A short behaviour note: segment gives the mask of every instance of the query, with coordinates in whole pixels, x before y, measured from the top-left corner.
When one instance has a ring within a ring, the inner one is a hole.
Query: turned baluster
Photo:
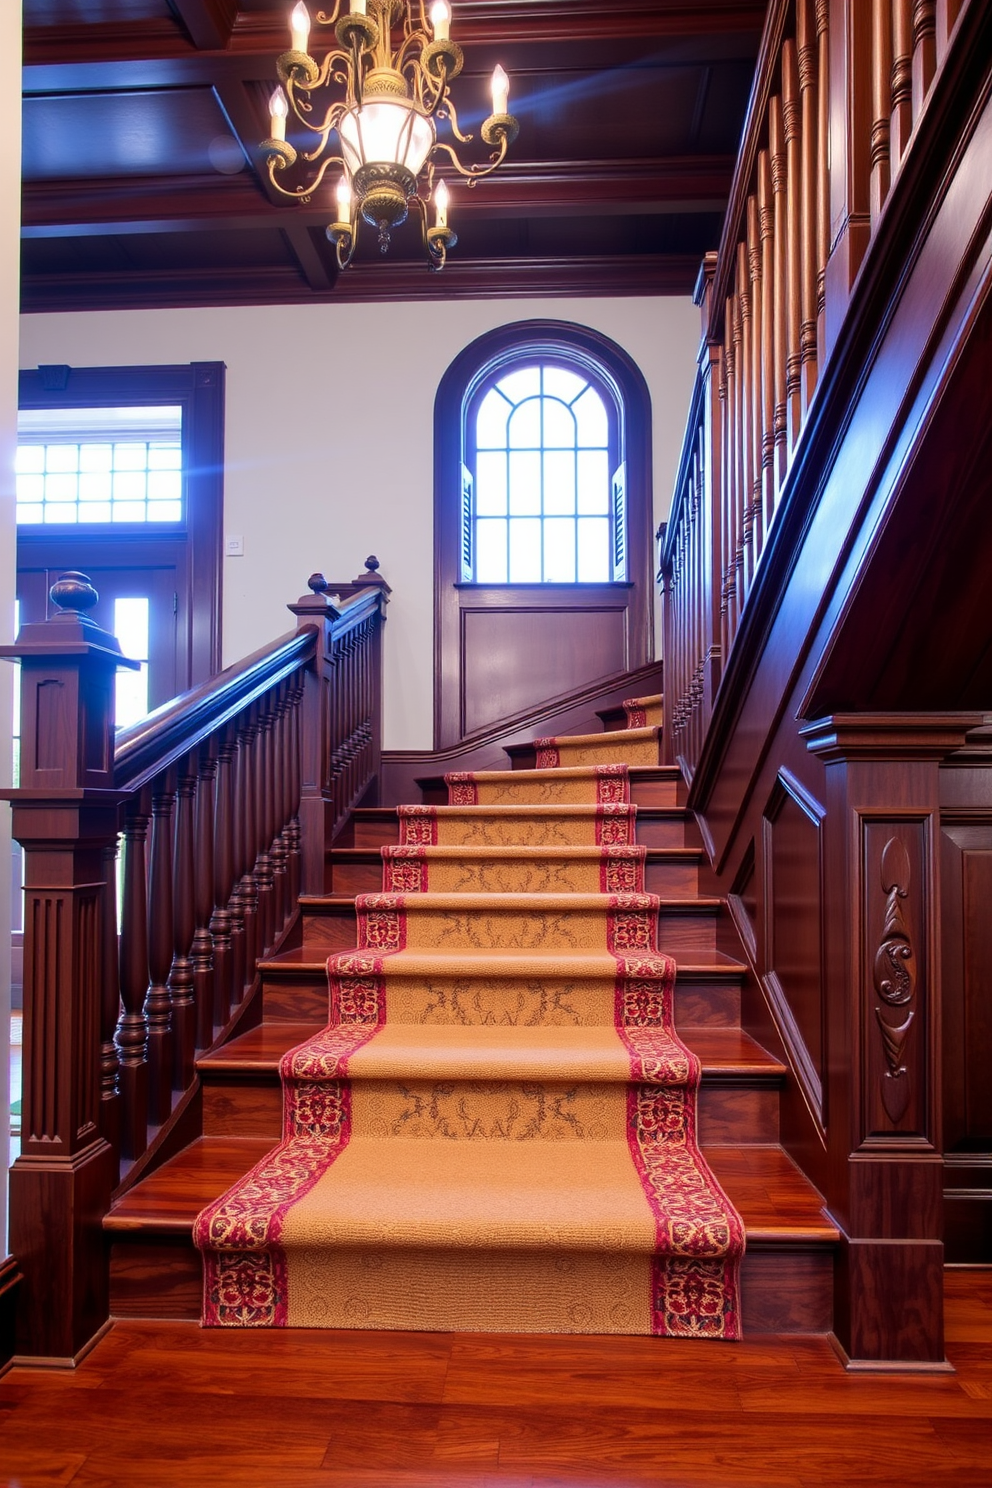
[[[288,917],[287,864],[288,853],[287,834],[290,815],[289,787],[290,775],[290,763],[288,755],[289,684],[283,681],[279,688],[276,702],[273,741],[274,757],[275,801],[274,817],[276,829],[270,853],[274,885],[274,920],[276,936],[281,933]]]
[[[754,332],[750,286],[750,269],[747,242],[737,244],[737,279],[741,324],[740,366],[741,414],[741,606],[746,602],[754,570],[753,519],[754,451],[754,421],[753,350],[752,343]]]
[[[818,150],[817,146],[818,114],[817,86],[818,52],[813,0],[797,0],[797,59],[799,72],[801,119],[801,307],[800,348],[801,406],[804,419],[817,384],[817,274]]]
[[[269,700],[267,701],[259,719],[255,765],[254,790],[257,813],[257,835],[258,849],[255,871],[258,890],[259,938],[263,952],[271,947],[274,936],[274,921],[273,902],[274,882],[270,849],[272,838],[270,822],[272,719]]]
[[[937,62],[941,62],[948,46],[951,35],[965,0],[937,0],[936,11],[936,46]]]
[[[210,931],[215,902],[214,838],[215,824],[214,788],[217,771],[217,760],[213,751],[213,741],[208,741],[200,748],[198,764],[198,782],[195,807],[195,864],[194,883],[195,929],[191,952],[197,1017],[196,1047],[205,1048],[212,1044],[215,1009],[213,942]]]
[[[872,111],[870,207],[873,232],[888,195],[891,177],[890,145],[891,84],[893,59],[892,54],[892,0],[872,0]]]
[[[782,47],[782,105],[787,167],[787,218],[786,235],[788,266],[788,296],[786,374],[786,410],[789,456],[794,449],[802,424],[802,363],[801,340],[802,318],[802,185],[801,112],[798,62],[795,44],[789,39]]]
[[[263,794],[265,842],[268,860],[270,893],[268,932],[268,942],[270,946],[274,943],[279,925],[277,913],[277,887],[275,877],[275,859],[276,841],[279,828],[278,811],[278,786],[279,770],[278,747],[278,693],[271,693],[267,702],[267,722],[265,748],[263,760],[265,789]]]
[[[719,627],[721,654],[725,657],[729,651],[730,643],[728,565],[732,549],[729,513],[732,464],[730,457],[730,431],[732,419],[732,400],[728,380],[728,348],[724,345],[718,349],[717,394],[721,410],[719,434],[721,455],[719,464],[724,478],[713,486],[718,495],[719,509],[717,516],[720,534],[719,551],[719,564],[714,573],[719,583]]]
[[[146,836],[151,813],[147,788],[129,800],[125,813],[123,893],[120,939],[119,981],[122,1010],[115,1038],[119,1059],[119,1086],[122,1106],[121,1153],[124,1159],[135,1159],[143,1153],[147,1144],[149,1097],[149,1072],[147,1056],[147,1027],[144,1006],[148,982],[148,957],[146,883]]]
[[[302,726],[301,712],[304,690],[302,672],[294,681],[290,694],[291,704],[289,717],[290,803],[288,870],[289,905],[291,911],[295,909],[300,891],[301,877],[301,829],[299,817],[302,781],[301,764]]]
[[[103,851],[105,887],[102,896],[101,974],[100,1114],[101,1132],[113,1149],[118,1163],[121,1144],[121,1100],[118,1085],[120,1062],[115,1036],[121,1010],[118,956],[117,899],[117,867],[118,845],[116,840],[107,844]]]
[[[151,843],[149,876],[148,959],[149,980],[144,1006],[148,1031],[149,1097],[149,1120],[154,1126],[163,1123],[170,1114],[174,1058],[171,998],[168,983],[174,949],[173,892],[173,811],[175,792],[175,772],[170,769],[155,782],[152,789]]]
[[[260,950],[259,884],[256,858],[259,832],[256,781],[256,764],[259,745],[259,706],[256,702],[244,716],[238,732],[239,743],[236,794],[239,823],[237,873],[244,934],[245,968],[245,981],[248,985],[253,979],[256,961]]]
[[[185,757],[180,767],[176,811],[174,899],[174,927],[173,958],[169,981],[172,1005],[174,1037],[173,1085],[175,1089],[183,1092],[193,1079],[197,1028],[197,1016],[192,948],[195,928],[195,870],[194,849],[195,803],[197,787],[197,761],[194,753]]]
[[[892,169],[897,166],[905,152],[913,127],[913,0],[892,0],[891,126],[890,131],[890,148]]]
[[[751,410],[750,446],[751,454],[751,476],[750,501],[752,516],[752,532],[753,568],[757,567],[764,540],[763,505],[762,498],[764,437],[766,422],[764,376],[764,352],[762,334],[765,317],[761,225],[758,196],[754,193],[748,198],[747,215],[747,248],[751,309],[751,355],[750,360]]]
[[[725,351],[727,370],[727,485],[726,490],[727,534],[725,585],[727,599],[728,649],[735,636],[739,614],[739,594],[738,587],[739,561],[742,550],[740,542],[740,395],[738,371],[740,363],[739,350],[740,328],[736,294],[728,300],[726,322],[728,339]]]
[[[829,0],[816,0],[816,19],[818,58],[817,196],[817,267],[816,286],[817,308],[817,359],[821,373],[825,360],[826,346],[825,304],[826,300],[826,268],[830,250],[830,186],[829,131],[830,109],[829,68]]]
[[[912,111],[914,123],[920,116],[936,72],[936,0],[914,0],[913,13]]]
[[[786,158],[781,99],[776,95],[769,102],[769,154],[774,216],[773,229],[774,256],[773,335],[773,486],[770,507],[766,508],[766,524],[770,523],[781,492],[788,466],[788,436],[786,406],[786,369],[788,322],[788,294]]]
[[[213,947],[214,979],[214,1024],[222,1027],[228,1020],[232,1000],[233,972],[232,916],[228,901],[233,881],[233,856],[232,823],[233,807],[232,764],[237,745],[227,729],[218,748],[215,797],[214,842],[214,905],[209,926]]]

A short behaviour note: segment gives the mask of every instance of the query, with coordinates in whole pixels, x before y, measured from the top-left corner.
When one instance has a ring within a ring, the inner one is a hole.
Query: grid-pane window
[[[182,463],[182,410],[180,406],[138,407],[21,410],[19,416],[16,470],[18,526],[150,523],[180,524],[184,519],[184,487]]]
[[[554,364],[517,366],[493,383],[479,401],[474,417],[475,468],[473,521],[474,541],[467,545],[474,554],[473,580],[479,583],[603,583],[617,577],[614,555],[613,451],[610,418],[602,393],[582,373]]]

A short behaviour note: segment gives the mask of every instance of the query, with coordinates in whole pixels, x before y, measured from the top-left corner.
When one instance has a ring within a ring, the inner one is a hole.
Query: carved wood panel
[[[765,966],[763,980],[778,1026],[810,1108],[822,1130],[826,1119],[824,1100],[826,1054],[822,964],[822,904],[821,825],[825,809],[786,771],[782,771],[765,813],[763,852],[765,926]]]
[[[927,1046],[933,1030],[930,1026],[929,950],[925,911],[933,890],[928,867],[928,819],[861,820],[862,865],[863,983],[864,1136],[866,1140],[930,1136]]]

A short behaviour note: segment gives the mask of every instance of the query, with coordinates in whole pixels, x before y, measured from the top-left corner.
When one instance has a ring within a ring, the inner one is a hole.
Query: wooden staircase
[[[741,993],[747,967],[718,948],[725,906],[706,890],[707,863],[692,815],[684,805],[684,782],[676,767],[631,767],[631,800],[638,806],[637,841],[648,848],[645,889],[660,896],[659,944],[678,961],[676,1016],[680,1035],[701,1059],[700,1132],[707,1158],[745,1222],[748,1246],[742,1273],[744,1327],[749,1332],[826,1332],[832,1327],[834,1254],[839,1232],[824,1213],[821,1199],[779,1144],[779,1101],[787,1070],[741,1028]],[[355,944],[355,894],[381,889],[380,847],[399,841],[399,822],[395,808],[355,809],[345,830],[326,854],[324,895],[301,896],[295,943],[259,963],[261,992],[233,1035],[198,1058],[203,1133],[125,1192],[103,1221],[110,1248],[111,1312],[118,1317],[196,1318],[200,1310],[201,1262],[191,1240],[193,1217],[263,1156],[280,1137],[281,1101],[278,1068],[281,1055],[325,1025],[327,1013],[326,957]],[[422,781],[425,803],[447,800],[442,780]],[[513,749],[515,767],[531,763],[526,749]]]

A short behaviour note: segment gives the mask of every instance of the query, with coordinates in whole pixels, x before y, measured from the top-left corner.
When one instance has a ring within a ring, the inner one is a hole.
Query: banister
[[[115,734],[114,783],[117,789],[132,793],[193,749],[265,693],[313,658],[319,628],[314,624],[289,633],[213,677],[162,705],[137,723]]]

